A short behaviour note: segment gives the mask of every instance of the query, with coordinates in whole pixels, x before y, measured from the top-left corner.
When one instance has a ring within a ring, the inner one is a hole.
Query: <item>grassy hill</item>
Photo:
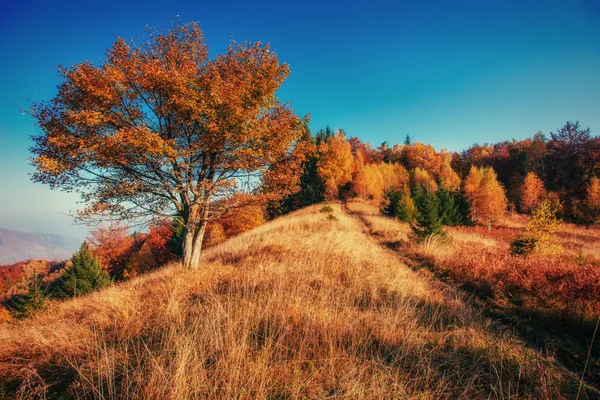
[[[367,234],[364,223],[335,204],[331,213],[320,211],[320,204],[283,217],[205,251],[199,271],[190,271],[174,265],[83,298],[56,304],[49,312],[24,321],[0,326],[0,397],[182,399],[194,398],[253,399],[337,398],[364,399],[418,398],[423,399],[493,398],[575,398],[579,384],[578,377],[502,329],[497,328],[469,305],[463,295],[425,273],[415,272],[403,264],[397,254]],[[579,398],[597,398],[597,392],[585,386]]]

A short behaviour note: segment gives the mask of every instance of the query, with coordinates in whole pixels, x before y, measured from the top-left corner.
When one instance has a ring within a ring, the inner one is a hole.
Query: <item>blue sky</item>
[[[311,113],[313,132],[326,125],[343,128],[350,134],[377,145],[384,141],[400,143],[407,133],[415,140],[458,151],[472,144],[530,137],[539,130],[547,134],[570,120],[578,120],[596,135],[600,133],[600,9],[598,0],[578,1],[389,1],[338,2],[198,1],[141,2],[131,1],[66,1],[56,2],[21,0],[1,2],[0,19],[0,227],[35,232],[83,235],[87,228],[73,226],[69,212],[78,208],[75,195],[52,191],[29,181],[29,136],[38,132],[31,119],[18,111],[30,101],[51,99],[59,82],[56,65],[70,65],[87,59],[98,63],[117,36],[141,38],[144,25],[168,29],[172,20],[199,21],[214,56],[225,48],[229,40],[256,40],[270,43],[293,72],[277,95],[283,100],[289,100],[299,114]]]

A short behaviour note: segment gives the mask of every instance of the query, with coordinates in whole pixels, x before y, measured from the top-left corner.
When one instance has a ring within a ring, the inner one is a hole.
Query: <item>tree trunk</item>
[[[189,221],[184,230],[183,251],[183,267],[190,269],[197,269],[199,265],[203,239],[206,228],[206,221],[196,222]]]

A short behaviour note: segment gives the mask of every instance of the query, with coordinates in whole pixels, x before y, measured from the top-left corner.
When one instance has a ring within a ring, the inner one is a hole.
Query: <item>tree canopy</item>
[[[159,33],[149,30],[147,40],[140,44],[119,38],[109,50],[100,66],[86,61],[68,68],[60,67],[61,82],[56,96],[51,101],[34,103],[31,110],[43,133],[34,137],[32,164],[38,169],[32,179],[59,189],[79,192],[87,206],[76,215],[83,220],[100,217],[122,220],[177,217],[184,227],[183,259],[186,267],[197,266],[202,240],[208,221],[236,208],[278,199],[295,192],[307,149],[298,142],[305,122],[296,115],[290,105],[279,101],[274,94],[289,74],[288,66],[279,62],[277,55],[270,47],[259,42],[231,43],[226,52],[210,60],[204,35],[197,23],[177,25],[167,32]]]

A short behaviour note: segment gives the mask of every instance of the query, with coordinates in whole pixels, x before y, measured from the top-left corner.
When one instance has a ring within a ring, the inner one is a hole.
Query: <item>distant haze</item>
[[[78,238],[61,236],[52,234],[36,233],[26,233],[0,228],[0,265],[12,264],[30,259],[43,259],[52,261],[55,260],[60,261],[70,258],[73,253],[79,246],[81,242]]]

